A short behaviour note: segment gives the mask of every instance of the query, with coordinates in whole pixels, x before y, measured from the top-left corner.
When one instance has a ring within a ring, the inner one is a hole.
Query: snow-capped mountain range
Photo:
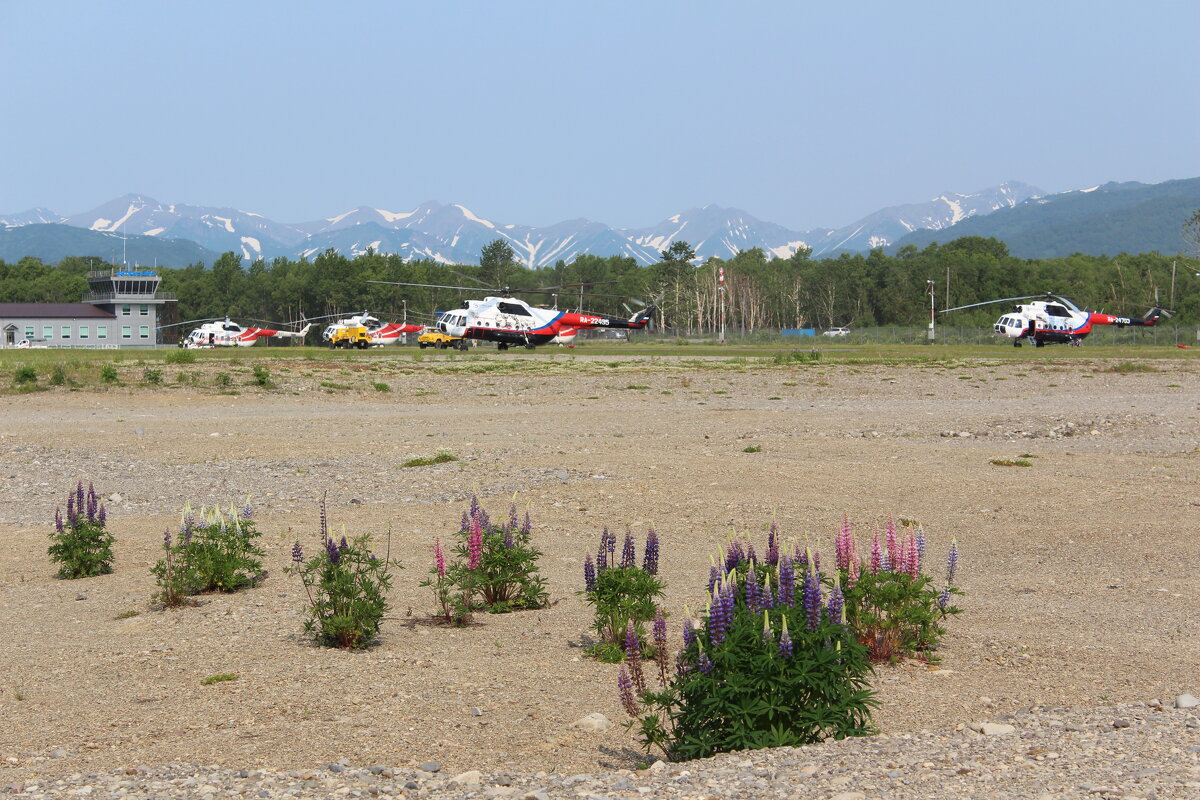
[[[622,230],[581,218],[540,227],[492,222],[462,205],[427,202],[405,213],[362,207],[328,218],[296,224],[275,222],[260,214],[240,210],[165,203],[137,194],[117,198],[87,212],[64,217],[42,208],[0,217],[0,228],[56,223],[89,230],[133,236],[188,240],[214,252],[235,251],[245,258],[310,257],[330,247],[350,257],[368,251],[399,254],[408,259],[428,258],[441,263],[475,264],[483,247],[499,237],[509,242],[520,261],[531,267],[550,266],[560,260],[568,262],[583,254],[630,256],[642,264],[654,263],[674,241],[688,241],[701,261],[711,256],[728,258],[750,248],[760,248],[771,257],[789,257],[802,247],[811,247],[814,256],[883,247],[916,230],[942,230],[964,219],[1013,206],[1042,194],[1037,188],[1015,181],[970,194],[945,194],[923,203],[885,208],[845,227],[798,232],[754,217],[741,210],[710,205],[676,214],[648,228]]]

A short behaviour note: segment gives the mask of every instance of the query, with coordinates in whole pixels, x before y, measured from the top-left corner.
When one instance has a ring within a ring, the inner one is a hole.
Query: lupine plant
[[[192,595],[208,592],[231,592],[257,584],[267,576],[260,561],[264,553],[254,542],[262,535],[255,528],[252,509],[248,500],[244,505],[223,511],[218,507],[202,509],[198,515],[187,505],[182,512],[177,533],[166,531],[163,538],[164,555],[151,569],[159,588],[155,599],[166,606],[181,606]]]
[[[369,535],[348,541],[344,534],[337,542],[329,533],[325,503],[323,498],[320,505],[320,547],[317,553],[306,559],[300,542],[296,540],[292,552],[292,563],[286,570],[299,576],[306,592],[309,612],[303,628],[322,646],[355,649],[365,648],[377,637],[383,619],[390,607],[386,595],[392,584],[391,566],[401,566],[390,559],[390,535],[388,553],[381,559],[371,551]]]
[[[107,517],[103,503],[99,500],[90,482],[86,491],[80,481],[76,488],[68,493],[65,517],[61,508],[55,510],[55,530],[51,535],[51,543],[47,551],[51,560],[59,565],[58,577],[71,579],[96,576],[111,573],[113,560],[112,545],[116,539],[106,528]]]
[[[659,614],[654,622],[652,676],[659,686],[651,690],[641,641],[631,621],[624,638],[625,663],[617,675],[621,701],[648,752],[657,747],[670,759],[685,760],[730,751],[802,744],[873,733],[869,711],[876,705],[867,681],[872,671],[867,652],[846,620],[845,599],[836,576],[825,591],[815,556],[806,552],[802,559],[779,553],[773,530],[767,557],[760,561],[751,548],[730,545],[721,568],[715,565],[709,580],[709,606],[695,622],[688,613],[684,622],[682,650],[673,658],[669,651],[665,621]]]
[[[590,554],[585,557],[584,566],[585,589],[580,593],[595,610],[594,628],[600,641],[587,649],[587,653],[601,661],[616,663],[627,658],[626,637],[631,625],[640,643],[645,637],[645,624],[656,617],[656,601],[663,596],[664,586],[658,575],[660,542],[657,533],[653,528],[647,532],[641,567],[637,563],[633,533],[627,530],[619,560],[616,553],[616,536],[606,528],[602,531],[598,551],[594,562]]]
[[[520,610],[543,608],[549,603],[544,581],[538,572],[537,561],[542,553],[531,545],[532,526],[528,513],[520,520],[515,503],[510,505],[507,519],[500,523],[493,522],[477,498],[473,496],[469,509],[463,513],[459,530],[451,547],[455,560],[448,563],[440,537],[434,541],[434,563],[429,576],[419,585],[432,588],[435,598],[437,618],[450,624],[463,625],[470,621],[473,612],[503,613]]]

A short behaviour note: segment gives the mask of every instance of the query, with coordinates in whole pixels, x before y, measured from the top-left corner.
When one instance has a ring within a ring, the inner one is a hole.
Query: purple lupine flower
[[[789,608],[795,605],[795,577],[794,564],[791,558],[784,557],[779,565],[778,589],[776,605]]]
[[[509,526],[506,525],[503,529],[503,546],[506,548],[512,548],[514,545],[514,537],[515,527]]]
[[[819,577],[821,570],[821,561],[819,551],[813,551],[811,558],[812,564],[812,569],[817,572]]]
[[[468,540],[468,562],[467,566],[468,570],[473,571],[481,565],[482,551],[483,527],[480,519],[477,517],[471,521],[471,529]]]
[[[957,545],[956,538],[952,540],[947,559],[947,585],[952,587],[955,578],[959,555]]]
[[[950,603],[951,594],[948,585],[940,594],[937,602],[940,609],[944,612],[948,610]]]
[[[62,513],[60,508],[56,508],[55,519],[55,526],[57,533],[62,534],[64,531],[64,527]]]
[[[770,572],[765,572],[762,588],[760,592],[761,604],[764,609],[773,609],[776,605],[776,597],[773,591]]]
[[[830,592],[826,607],[827,614],[827,618],[835,623],[841,624],[844,607],[844,595],[839,582],[835,579],[833,587]]]
[[[440,542],[440,538],[435,538],[435,545],[434,549],[435,561],[435,566],[439,579],[444,578],[446,574],[446,569],[444,553]]]
[[[770,625],[769,612],[765,609],[763,612],[763,627],[761,639],[764,646],[769,646],[775,643],[773,632]]]
[[[709,594],[712,595],[716,586],[721,582],[721,573],[718,567],[714,564],[710,567],[710,571],[707,589]]]
[[[923,570],[925,555],[927,547],[926,537],[923,528],[918,525],[915,536],[915,540],[917,556],[917,570],[918,574]]]
[[[170,529],[167,529],[164,533],[163,539],[164,543],[164,548],[168,549],[171,547],[172,537]]]
[[[97,515],[98,524],[103,528],[106,524],[106,510],[104,504],[100,503]]]
[[[744,599],[747,606],[752,612],[756,612],[760,610],[761,596],[761,590],[753,562],[751,562],[744,584]]]
[[[624,638],[623,649],[633,683],[639,694],[643,693],[647,690],[642,666],[642,656],[640,640],[632,619],[627,624]]]
[[[303,563],[304,559],[302,547],[300,541],[296,540],[292,549],[292,560],[294,564],[299,564]]]
[[[607,527],[604,527],[601,534],[600,543],[597,553],[596,561],[597,575],[608,568],[608,540],[609,532]]]
[[[768,533],[767,556],[767,563],[773,567],[778,565],[780,556],[778,544],[778,530],[776,522],[772,522]]]
[[[757,555],[753,544],[752,542],[747,544],[745,558],[749,563],[754,564],[758,561]]]
[[[596,589],[596,570],[590,554],[585,556],[584,568],[585,587],[587,592],[594,592]]]
[[[725,562],[725,571],[729,572],[735,569],[744,559],[744,552],[741,544],[739,540],[734,540],[729,543],[726,551]]]
[[[324,494],[319,507],[319,530],[322,543],[326,542],[328,539],[328,520]]]
[[[698,662],[698,667],[703,674],[707,676],[711,676],[713,672],[713,665],[707,653],[702,651],[699,655]]]
[[[83,515],[86,510],[84,489],[81,481],[79,481],[76,490],[76,500],[75,507],[78,515]]]
[[[666,684],[668,676],[669,654],[667,625],[665,616],[661,609],[656,609],[652,632],[655,649],[655,660],[659,668],[661,681]]]
[[[819,627],[822,601],[820,582],[815,570],[809,570],[806,574],[803,592],[803,606],[806,616],[809,630],[815,630]]]
[[[634,567],[636,564],[636,558],[634,540],[631,530],[627,528],[624,540],[623,549],[620,565],[623,568]]]
[[[696,633],[693,621],[690,616],[684,621],[683,628],[683,637],[684,649],[685,651],[690,648],[692,642],[696,640]]]
[[[460,532],[465,533],[469,531],[470,525],[470,518],[467,511],[463,511],[462,514],[460,524]]]
[[[90,481],[86,499],[86,513],[88,522],[94,522],[97,509],[97,499],[93,485]]]
[[[872,537],[870,559],[870,571],[872,575],[877,574],[880,570],[884,568],[883,563],[884,565],[881,543],[878,531],[874,531]]]
[[[638,715],[638,709],[634,696],[632,679],[624,666],[619,669],[617,680],[619,694],[622,705],[627,714],[635,719]]]
[[[66,516],[68,524],[73,527],[77,524],[77,520],[75,510],[75,498],[73,493],[69,493],[68,496],[67,503]]]
[[[470,503],[468,520],[474,520],[478,518],[481,511],[481,507],[477,495],[473,494]]]
[[[659,540],[657,532],[651,527],[647,534],[643,560],[643,570],[650,575],[656,575],[658,571],[659,551]]]
[[[239,510],[239,516],[242,521],[248,521],[253,520],[254,510],[248,500]]]
[[[513,530],[518,529],[518,512],[515,503],[511,503],[510,506],[507,527]]]
[[[336,565],[340,563],[341,551],[332,538],[327,538],[325,541],[325,547],[327,556],[330,563]]]
[[[778,646],[780,655],[787,660],[792,657],[794,650],[794,645],[786,626],[787,617],[785,615],[784,620],[784,627],[780,637]]]
[[[520,530],[523,537],[528,538],[531,534],[532,527],[530,517],[528,512],[526,510]]]
[[[721,587],[714,596],[710,606],[708,619],[709,639],[713,645],[719,645],[723,640],[731,620],[734,594],[734,586],[726,585]],[[726,601],[727,597],[729,601],[727,605]]]

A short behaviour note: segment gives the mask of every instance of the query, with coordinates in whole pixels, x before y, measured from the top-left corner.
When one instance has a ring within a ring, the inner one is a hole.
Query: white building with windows
[[[109,347],[154,347],[159,343],[158,326],[163,306],[175,298],[157,290],[160,278],[153,270],[115,269],[88,273],[89,292],[82,303],[0,303],[0,347],[77,347],[86,348]]]

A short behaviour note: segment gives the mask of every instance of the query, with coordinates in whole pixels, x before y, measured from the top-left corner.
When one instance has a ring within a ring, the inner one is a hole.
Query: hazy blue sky
[[[621,227],[643,227],[690,207],[716,202],[795,229],[843,225],[882,207],[1019,179],[1054,192],[1115,180],[1152,182],[1200,175],[1200,2],[829,2],[168,2],[47,2],[0,0],[0,214],[41,206],[66,214],[80,213],[126,192],[142,192],[163,202],[232,206],[291,223],[333,215],[363,204],[401,212],[427,200],[462,203],[489,220],[537,225],[584,217]]]

